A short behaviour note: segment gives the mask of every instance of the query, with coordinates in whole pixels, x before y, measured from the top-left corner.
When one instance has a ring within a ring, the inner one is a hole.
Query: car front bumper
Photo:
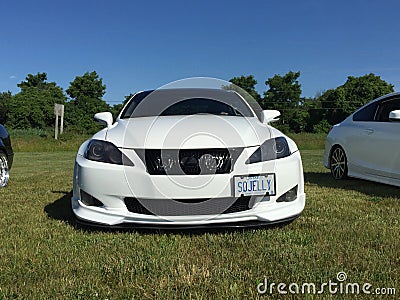
[[[303,211],[305,204],[304,181],[300,153],[297,151],[288,157],[277,160],[247,165],[239,159],[236,163],[233,171],[229,174],[190,176],[152,176],[147,173],[144,165],[140,165],[140,161],[132,157],[133,153],[124,153],[135,161],[135,167],[127,167],[90,161],[78,154],[76,160],[74,172],[74,184],[72,202],[72,209],[77,218],[82,222],[107,226],[125,226],[163,228],[168,227],[178,228],[215,227],[237,227],[252,226],[249,224],[271,224],[279,222],[284,222],[297,216]],[[250,201],[249,208],[245,210],[225,214],[222,209],[206,214],[195,214],[169,215],[135,213],[128,210],[124,200],[130,197],[134,197],[141,201],[165,201],[166,205],[173,199],[201,199],[208,198],[207,202],[212,206],[222,199],[233,198],[232,185],[234,176],[250,174],[271,173],[275,174],[276,186],[276,196],[253,196]],[[99,200],[104,205],[98,206],[85,205],[81,199],[82,191]],[[297,186],[297,194],[293,201],[287,202],[277,202],[278,198]],[[255,149],[249,149],[246,157]]]

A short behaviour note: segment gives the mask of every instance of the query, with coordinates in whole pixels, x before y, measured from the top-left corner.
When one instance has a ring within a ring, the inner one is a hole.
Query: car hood
[[[259,122],[257,118],[249,118],[233,116],[205,115],[193,115],[189,116],[176,116],[144,117],[128,119],[119,119],[112,127],[107,130],[106,136],[106,140],[111,142],[118,147],[126,148],[145,149],[182,149],[205,148],[227,148],[256,146],[260,144],[271,137],[271,132],[270,127]]]

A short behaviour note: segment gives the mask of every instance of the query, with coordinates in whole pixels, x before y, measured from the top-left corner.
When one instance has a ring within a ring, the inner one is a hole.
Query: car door
[[[375,168],[372,164],[372,160],[371,158],[376,150],[373,147],[373,137],[375,122],[376,124],[375,117],[378,104],[377,102],[373,102],[355,113],[354,113],[351,120],[345,124],[344,135],[345,139],[344,144],[349,166],[349,171],[357,173],[366,174],[370,173]]]
[[[390,111],[400,110],[400,100],[399,96],[394,98],[390,98],[379,102],[375,117],[375,121],[371,129],[370,139],[366,151],[371,151],[370,160],[373,167],[372,172],[379,176],[389,177],[391,178],[400,179],[400,122],[392,121],[389,118]]]

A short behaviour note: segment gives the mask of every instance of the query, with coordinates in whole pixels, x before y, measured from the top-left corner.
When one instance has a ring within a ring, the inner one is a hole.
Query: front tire
[[[4,152],[0,151],[0,188],[3,187],[7,186],[9,178],[9,171],[8,161],[7,157]]]
[[[334,179],[339,180],[346,179],[347,177],[348,170],[347,163],[347,158],[345,152],[342,147],[338,146],[336,146],[332,151],[330,157],[330,167],[331,173]]]

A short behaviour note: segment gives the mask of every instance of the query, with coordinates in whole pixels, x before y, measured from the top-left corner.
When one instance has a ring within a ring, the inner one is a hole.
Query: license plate
[[[246,196],[255,195],[275,195],[275,174],[260,174],[262,175],[242,176],[234,176],[234,193],[235,197],[239,197],[242,195]]]

